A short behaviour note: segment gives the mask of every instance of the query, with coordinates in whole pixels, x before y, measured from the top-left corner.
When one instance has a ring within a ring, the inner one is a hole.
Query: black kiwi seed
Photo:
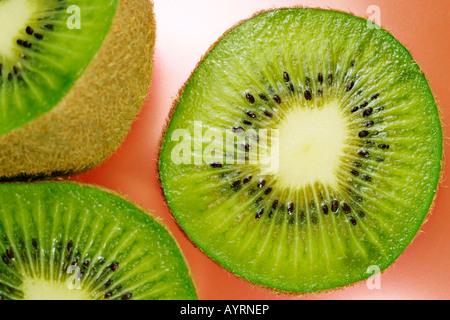
[[[365,122],[364,125],[366,127],[372,127],[374,125],[374,121],[367,121],[369,122]]]
[[[44,38],[44,35],[43,35],[39,33],[35,33],[34,35],[36,39],[41,40]]]
[[[272,209],[275,210],[277,209],[279,202],[278,200],[275,200],[272,205]]]
[[[291,83],[289,83],[288,88],[290,93],[294,93],[295,91],[294,85]]]
[[[4,255],[2,256],[2,260],[6,265],[10,265],[10,262],[6,255]]]
[[[321,85],[323,82],[323,77],[322,73],[319,73],[318,76],[318,80]]]
[[[132,293],[129,293],[125,294],[122,298],[122,300],[128,300],[132,298]]]
[[[264,115],[270,118],[273,118],[273,114],[266,110],[264,111]]]
[[[213,168],[221,168],[224,166],[220,163],[218,162],[214,162],[209,165]]]
[[[256,116],[253,112],[249,111],[246,113],[249,117],[250,117],[254,119],[256,118]]]
[[[321,89],[319,89],[317,93],[319,97],[322,97],[323,95],[323,90]]]
[[[339,202],[337,200],[333,200],[332,203],[331,210],[336,213],[338,211],[339,207]]]
[[[367,107],[369,103],[368,102],[364,102],[359,106],[362,108],[363,108]]]
[[[119,269],[120,265],[118,262],[113,262],[115,263],[112,263],[110,267],[112,271],[117,271]]]
[[[44,25],[45,28],[51,30],[55,29],[54,28],[54,25],[50,24],[48,24]]]
[[[379,93],[376,94],[371,97],[371,100],[375,100],[375,99],[379,98],[380,94],[379,96]]]
[[[252,176],[247,176],[249,177],[246,177],[243,181],[244,184],[246,184],[252,180]]]
[[[389,145],[385,144],[382,144],[378,145],[379,148],[383,150],[387,150],[391,147]]]
[[[107,293],[106,293],[104,297],[106,298],[104,299],[108,299],[112,297],[113,293],[114,292],[109,292]]]
[[[358,214],[361,218],[365,218],[365,216],[364,212],[360,211],[359,210]]]
[[[357,226],[357,221],[354,217],[350,217],[350,221],[353,226]]]
[[[244,132],[244,128],[240,127],[235,127],[232,129],[233,133],[240,133]]]
[[[267,188],[264,192],[265,195],[269,195],[272,191],[273,190],[272,187],[268,187],[270,188]]]
[[[307,90],[307,91],[304,92],[305,99],[309,101],[312,100],[312,96],[311,92]]]
[[[27,26],[26,29],[26,33],[29,35],[33,35],[34,31],[30,26]]]
[[[330,74],[329,73],[328,78],[327,80],[329,85],[332,85],[333,81],[333,76],[334,75]]]
[[[373,113],[373,109],[372,108],[368,108],[364,110],[363,115],[364,117],[368,117],[369,116]]]
[[[260,219],[262,216],[264,212],[264,209],[260,209],[256,214],[255,218],[258,219]]]
[[[73,247],[73,242],[71,239],[67,245],[67,251],[70,252],[71,252],[71,251]]]
[[[328,215],[329,211],[328,205],[327,204],[323,204],[322,206],[322,210],[325,215]]]
[[[356,60],[352,60],[351,63],[351,67],[354,67],[356,64]]]
[[[281,102],[282,102],[280,97],[277,95],[276,95],[272,98],[279,104],[281,104]]]
[[[364,130],[364,131],[359,132],[359,136],[360,138],[364,138],[368,136],[369,134],[369,132]]]
[[[14,255],[13,251],[9,248],[7,248],[6,251],[7,256],[11,259],[14,259]]]
[[[255,100],[254,96],[249,93],[247,93],[246,96],[247,101],[252,104],[256,101]]]
[[[231,186],[232,188],[236,188],[236,187],[240,186],[241,182],[240,180],[237,180],[233,182],[232,181]]]
[[[24,46],[26,48],[31,48],[32,47],[32,43],[28,41],[23,41],[22,46]]]
[[[283,77],[286,82],[289,82],[290,80],[289,74],[287,72],[283,72]]]
[[[359,110],[359,107],[358,106],[354,106],[350,111],[353,113],[354,113]]]
[[[290,216],[294,211],[295,207],[295,204],[291,202],[291,203],[288,204],[288,206],[287,211]]]
[[[11,73],[9,73],[8,76],[8,81],[12,81],[13,79],[13,77]]]
[[[346,90],[347,92],[352,90],[354,86],[355,82],[354,84],[354,81],[351,81],[347,87]]]
[[[372,180],[371,176],[367,175],[364,175],[363,178],[365,181],[369,182],[373,181]]]
[[[305,79],[306,87],[310,87],[311,83],[311,81],[309,77],[306,77]]]
[[[369,152],[364,150],[360,150],[359,152],[358,150],[358,154],[362,157],[368,158],[370,155],[370,153]]]
[[[260,197],[255,201],[255,205],[256,203],[257,205],[261,203],[263,200],[263,199],[264,198]]]
[[[38,244],[37,239],[33,238],[32,241],[32,245],[36,251],[38,248]]]
[[[311,217],[311,221],[313,225],[317,225],[318,221],[317,217],[315,216],[317,215],[312,215]]]
[[[110,287],[113,282],[113,281],[114,280],[110,279],[104,284],[105,288],[106,288]]]
[[[248,126],[252,126],[253,125],[252,122],[245,120],[244,119],[243,124],[244,124]]]
[[[262,181],[261,179],[257,185],[258,188],[263,188],[265,186],[266,182],[263,178]]]
[[[266,95],[262,94],[259,95],[259,96],[261,99],[262,100],[266,102],[268,102],[269,101]]]
[[[342,208],[346,214],[350,214],[351,212],[351,208],[347,203],[343,202],[342,201],[342,205],[341,203]]]
[[[352,171],[351,169],[351,173],[355,176],[359,176],[359,172],[358,171],[353,169]]]
[[[23,40],[19,39],[15,42],[19,45],[22,46],[24,42]]]

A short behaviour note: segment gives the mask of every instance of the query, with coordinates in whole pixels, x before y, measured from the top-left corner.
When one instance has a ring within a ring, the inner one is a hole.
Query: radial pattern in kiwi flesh
[[[426,79],[406,48],[387,32],[360,18],[345,13],[314,9],[281,9],[260,14],[229,31],[209,52],[188,81],[179,98],[162,145],[159,165],[162,185],[168,203],[179,224],[198,247],[215,260],[239,276],[256,283],[284,291],[311,292],[343,286],[368,278],[375,266],[383,270],[393,263],[411,242],[422,225],[434,198],[440,174],[442,154],[442,131],[437,107]],[[231,150],[225,133],[235,134]],[[267,167],[267,154],[277,165]],[[249,161],[257,149],[257,161]]]
[[[117,8],[118,1],[98,0],[93,8],[92,1],[84,0],[51,0],[47,1],[33,0],[5,0],[0,2],[0,26],[2,26],[0,45],[0,107],[0,135],[8,132],[23,125],[55,107],[70,89],[99,49],[108,31]],[[72,6],[76,6],[79,10],[80,29],[71,28],[76,11],[66,11]]]
[[[140,299],[196,299],[196,293],[183,257],[175,241],[164,227],[140,209],[120,197],[99,189],[71,183],[39,183],[35,184],[4,184],[0,186],[0,300],[28,299],[32,300],[61,299],[81,300]]]
[[[47,176],[66,175],[86,171],[102,162],[116,150],[127,134],[148,93],[151,78],[155,32],[152,1],[121,0],[0,0],[0,180],[25,180]]]

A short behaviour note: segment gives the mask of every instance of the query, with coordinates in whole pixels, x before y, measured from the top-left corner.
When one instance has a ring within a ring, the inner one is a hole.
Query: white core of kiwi
[[[0,57],[9,60],[14,60],[17,55],[15,51],[16,46],[15,42],[26,27],[29,21],[37,11],[38,7],[36,1],[24,0],[4,0],[0,2]]]
[[[58,282],[51,283],[46,280],[33,279],[25,280],[23,283],[23,288],[24,296],[26,300],[90,300],[87,292],[81,289],[76,286],[76,273],[74,272],[74,277],[69,277],[67,283],[62,282]]]
[[[288,113],[284,120],[279,125],[279,169],[276,175],[278,182],[289,188],[297,188],[318,183],[334,187],[338,185],[337,174],[342,161],[350,134],[346,118],[337,102],[328,102],[321,108],[298,108]]]

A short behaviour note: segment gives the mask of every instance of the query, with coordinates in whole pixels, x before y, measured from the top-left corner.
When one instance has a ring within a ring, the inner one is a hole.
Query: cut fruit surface
[[[31,184],[0,184],[0,265],[0,300],[21,299],[44,300],[134,299],[139,300],[196,299],[196,292],[183,257],[178,246],[168,231],[160,224],[140,209],[120,197],[96,188],[70,183],[47,183]]]
[[[155,28],[151,1],[99,0],[94,2],[87,0],[0,0],[0,176],[1,180],[61,175],[85,171],[97,165],[111,155],[120,144],[128,132],[148,93],[152,71]]]
[[[438,110],[426,79],[406,48],[385,30],[374,27],[365,20],[346,13],[315,9],[281,9],[260,14],[232,29],[212,48],[191,76],[180,96],[162,144],[159,167],[162,187],[169,206],[179,224],[198,247],[215,260],[244,279],[283,291],[313,292],[347,285],[371,277],[373,268],[384,270],[395,261],[415,237],[427,214],[434,198],[440,174],[442,157],[442,130]]]
[[[52,0],[48,1],[26,0],[3,0],[0,4],[0,24],[4,27],[0,29],[0,59],[1,69],[0,86],[1,90],[0,111],[0,135],[8,132],[27,123],[54,108],[68,92],[89,64],[101,46],[108,32],[117,8],[118,1],[100,0],[94,4],[87,0]],[[66,11],[72,5],[76,5],[80,11],[80,29],[70,27],[69,19],[74,13]]]

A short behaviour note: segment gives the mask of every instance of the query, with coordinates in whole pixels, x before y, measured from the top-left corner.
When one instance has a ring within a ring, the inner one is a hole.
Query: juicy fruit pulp
[[[26,180],[51,176],[68,175],[89,170],[108,158],[118,147],[128,133],[147,96],[152,74],[155,33],[155,24],[152,1],[118,0],[101,0],[97,1],[77,0],[0,0],[0,113],[0,177],[1,181]]]
[[[108,32],[119,1],[102,0],[94,2],[87,0],[2,0],[0,6],[0,135],[7,133],[29,122],[55,107],[67,93],[86,68],[99,49]],[[72,27],[72,19],[80,19],[80,29]],[[79,8],[79,17],[75,17],[76,11],[68,11],[72,5]]]
[[[188,81],[180,97],[167,130],[160,156],[160,176],[166,199],[177,221],[193,241],[212,258],[245,279],[280,290],[308,292],[343,286],[370,277],[369,266],[385,270],[400,255],[416,235],[433,201],[440,174],[442,154],[442,132],[438,111],[427,81],[407,50],[387,32],[349,14],[315,9],[282,9],[261,14],[239,25],[224,36],[211,50]],[[268,173],[259,162],[249,162],[251,151],[270,148],[275,154],[276,169]],[[225,131],[234,133],[245,140],[235,139],[233,152],[245,150],[244,156],[232,154],[225,148],[211,148],[210,144],[224,136]],[[262,130],[273,132],[275,138],[260,147]],[[189,161],[177,161],[179,155]],[[198,160],[199,154],[204,157],[202,164]],[[179,149],[181,139],[186,147]],[[179,128],[189,134],[180,134]],[[238,163],[239,157],[247,163]]]
[[[40,183],[36,184],[0,184],[0,265],[0,300],[21,299],[196,299],[196,293],[183,257],[176,243],[165,228],[138,208],[117,196],[98,189],[71,183]]]

